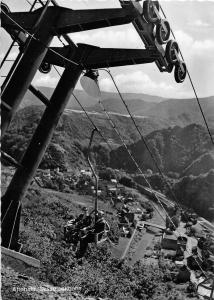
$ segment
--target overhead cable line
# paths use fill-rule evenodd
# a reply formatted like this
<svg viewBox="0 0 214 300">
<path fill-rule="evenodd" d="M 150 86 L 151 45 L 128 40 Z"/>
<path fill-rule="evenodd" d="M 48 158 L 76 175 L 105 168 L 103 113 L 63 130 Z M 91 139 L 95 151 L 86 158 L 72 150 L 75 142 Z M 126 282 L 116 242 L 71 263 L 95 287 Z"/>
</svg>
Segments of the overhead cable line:
<svg viewBox="0 0 214 300">
<path fill-rule="evenodd" d="M 120 91 L 116 83 L 114 78 L 109 69 L 104 69 L 102 68 L 98 70 L 102 70 L 108 73 L 110 76 L 117 91 L 132 121 L 144 144 L 152 159 L 155 165 L 163 180 L 163 181 L 167 186 L 173 197 L 175 202 L 178 202 L 178 200 L 176 197 L 176 196 L 172 190 L 170 185 L 167 180 L 166 180 L 162 171 L 158 165 L 158 164 L 155 158 L 146 141 L 145 138 L 141 132 L 138 125 L 137 126 L 136 121 L 132 115 L 132 114 Z"/>
<path fill-rule="evenodd" d="M 104 142 L 108 145 L 109 149 L 112 151 L 113 149 L 106 138 L 104 136 L 101 131 L 97 126 L 90 116 L 77 97 L 74 93 L 73 91 L 72 94 L 74 98 L 83 111 L 90 122 L 94 128 L 95 129 L 96 129 L 99 134 L 102 138 Z M 55 70 L 61 79 L 62 74 L 61 76 L 61 74 L 56 67 L 57 66 L 53 66 Z M 63 42 L 59 39 L 61 43 Z"/>
<path fill-rule="evenodd" d="M 199 107 L 201 113 L 206 127 L 212 143 L 214 146 L 214 140 L 210 129 L 203 110 L 199 99 L 197 94 L 196 89 L 194 85 L 188 68 L 187 67 L 187 71 L 188 77 L 190 81 L 193 91 Z M 160 4 L 160 8 L 163 14 L 164 18 L 167 18 L 165 13 L 161 5 Z M 170 30 L 174 39 L 176 40 L 176 38 L 174 33 L 172 29 L 170 27 Z M 184 62 L 184 57 L 180 48 L 179 47 L 179 51 Z"/>
<path fill-rule="evenodd" d="M 118 129 L 114 122 L 107 111 L 102 103 L 99 98 L 99 103 L 107 117 L 108 120 L 114 130 L 120 139 L 122 144 L 126 150 L 129 156 L 133 162 L 137 169 L 142 175 L 145 181 L 150 188 L 151 189 L 153 190 L 149 182 L 146 178 L 142 170 L 133 156 L 131 152 L 128 148 Z M 154 207 L 158 213 L 164 221 L 165 223 L 165 220 L 163 216 L 161 214 L 156 208 L 154 205 Z M 159 202 L 159 200 L 155 193 L 154 194 L 154 195 L 157 201 Z"/>
<path fill-rule="evenodd" d="M 97 131 L 100 135 L 106 144 L 107 144 L 111 151 L 113 151 L 113 149 L 109 143 L 107 139 L 106 139 L 101 131 L 90 117 L 88 113 L 82 105 L 81 103 L 74 93 L 73 94 L 73 95 L 75 99 L 80 106 L 81 108 L 84 112 L 87 117 L 93 126 Z"/>
</svg>

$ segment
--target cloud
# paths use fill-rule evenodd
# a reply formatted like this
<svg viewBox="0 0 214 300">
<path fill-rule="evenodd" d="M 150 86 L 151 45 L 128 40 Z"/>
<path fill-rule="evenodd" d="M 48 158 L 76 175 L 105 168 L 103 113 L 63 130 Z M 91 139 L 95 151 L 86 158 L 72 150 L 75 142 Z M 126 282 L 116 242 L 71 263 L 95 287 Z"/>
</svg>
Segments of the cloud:
<svg viewBox="0 0 214 300">
<path fill-rule="evenodd" d="M 211 54 L 213 58 L 214 44 L 214 40 L 212 39 L 199 40 L 193 39 L 193 37 L 186 33 L 180 30 L 179 30 L 175 32 L 176 39 L 179 45 L 182 52 L 186 53 L 187 56 L 192 58 L 193 59 L 197 56 L 201 56 L 205 58 L 206 60 Z"/>
<path fill-rule="evenodd" d="M 33 84 L 35 84 L 37 86 L 41 86 L 54 87 L 54 89 L 59 79 L 54 76 L 52 76 L 54 75 L 50 73 L 48 74 L 42 74 L 39 72 L 37 72 L 37 73 L 34 80 L 33 79 Z"/>
<path fill-rule="evenodd" d="M 210 26 L 210 24 L 201 20 L 202 19 L 199 19 L 192 21 L 187 24 L 192 27 L 197 27 L 197 30 L 201 28 L 206 28 Z"/>
<path fill-rule="evenodd" d="M 92 32 L 84 32 L 73 34 L 70 35 L 72 39 L 73 39 L 75 43 L 86 43 L 102 47 L 112 47 L 117 48 L 115 47 L 124 48 L 144 48 L 144 45 L 137 33 L 135 29 L 130 25 L 126 25 L 121 27 L 120 26 L 113 28 L 115 29 L 104 28 L 100 30 L 95 30 Z"/>
<path fill-rule="evenodd" d="M 15 60 L 18 54 L 18 51 L 14 51 L 10 52 L 10 53 L 7 58 L 7 60 L 11 60 Z M 2 61 L 5 55 L 5 53 L 0 53 L 0 61 Z M 9 62 L 12 63 L 11 61 Z"/>
<path fill-rule="evenodd" d="M 121 73 L 114 76 L 115 81 L 122 93 L 123 92 L 142 93 L 155 94 L 159 94 L 161 90 L 162 97 L 163 96 L 169 95 L 169 93 L 173 91 L 173 86 L 170 85 L 163 81 L 159 82 L 156 82 L 150 78 L 150 76 L 142 71 L 139 70 L 137 71 L 126 73 Z M 111 79 L 109 78 L 104 78 L 100 80 L 100 88 L 105 91 L 113 91 L 116 89 L 115 88 Z"/>
<path fill-rule="evenodd" d="M 138 65 L 126 67 L 120 67 L 111 69 L 121 92 L 130 92 L 154 94 L 170 98 L 174 97 L 178 98 L 187 97 L 195 97 L 191 88 L 187 77 L 183 84 L 177 84 L 174 79 L 174 74 L 160 73 L 154 63 L 152 64 Z M 181 30 L 175 31 L 176 38 L 180 46 L 189 70 L 197 90 L 203 96 L 213 94 L 212 89 L 213 85 L 212 81 L 214 69 L 213 55 L 214 47 L 214 40 L 208 39 L 203 40 L 195 39 L 189 34 Z M 75 35 L 78 41 L 110 47 L 125 47 L 130 44 L 135 46 L 144 44 L 135 39 L 132 35 L 132 29 L 128 28 L 124 31 L 119 28 L 115 31 L 109 29 L 104 32 L 97 31 L 90 34 L 87 32 L 76 34 Z M 57 79 L 53 77 L 57 75 L 51 73 L 47 75 L 40 75 L 40 78 L 37 78 L 36 84 L 39 85 L 56 86 Z M 115 91 L 115 88 L 111 80 L 108 76 L 101 74 L 99 80 L 101 89 L 105 91 Z M 76 88 L 80 88 L 79 83 Z"/>
</svg>

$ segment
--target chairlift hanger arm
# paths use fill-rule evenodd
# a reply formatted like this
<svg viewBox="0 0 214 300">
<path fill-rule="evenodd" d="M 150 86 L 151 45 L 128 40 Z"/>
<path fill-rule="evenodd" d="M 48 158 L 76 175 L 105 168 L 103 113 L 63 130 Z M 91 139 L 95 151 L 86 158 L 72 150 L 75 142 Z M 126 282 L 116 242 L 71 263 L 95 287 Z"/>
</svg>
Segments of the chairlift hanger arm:
<svg viewBox="0 0 214 300">
<path fill-rule="evenodd" d="M 81 61 L 85 68 L 90 69 L 95 69 L 100 68 L 121 66 L 128 65 L 141 64 L 150 63 L 156 61 L 160 56 L 159 52 L 154 49 L 126 49 L 108 48 L 104 48 L 96 47 L 91 45 L 83 44 L 77 44 L 78 47 L 74 49 L 74 56 L 76 51 L 81 50 L 81 52 L 87 51 L 88 53 L 84 60 Z M 54 47 L 50 48 L 55 51 L 48 51 L 44 60 L 44 61 L 50 63 L 48 64 L 56 65 L 61 67 L 65 67 L 66 62 L 63 60 L 62 56 L 67 57 L 67 53 L 69 52 L 70 46 L 66 46 L 64 47 Z M 56 52 L 60 54 L 60 56 L 57 55 L 53 52 Z M 80 60 L 75 62 L 80 63 Z"/>
<path fill-rule="evenodd" d="M 50 28 L 52 36 L 57 35 L 88 30 L 100 28 L 120 25 L 130 23 L 136 17 L 136 13 L 134 9 L 126 10 L 122 8 L 98 9 L 74 10 L 62 7 L 56 6 L 51 6 L 47 8 L 46 21 L 47 19 L 47 28 Z M 20 30 L 15 22 L 23 27 L 26 30 L 30 32 L 33 30 L 36 23 L 42 12 L 43 8 L 40 8 L 32 12 L 8 12 L 2 14 L 2 27 L 8 31 L 12 29 Z M 11 21 L 13 20 L 16 22 Z"/>
<path fill-rule="evenodd" d="M 93 174 L 96 179 L 97 177 L 92 164 L 90 160 L 90 155 L 91 147 L 94 135 L 97 130 L 95 127 L 92 131 L 89 144 L 87 154 L 87 160 L 89 164 Z"/>
</svg>

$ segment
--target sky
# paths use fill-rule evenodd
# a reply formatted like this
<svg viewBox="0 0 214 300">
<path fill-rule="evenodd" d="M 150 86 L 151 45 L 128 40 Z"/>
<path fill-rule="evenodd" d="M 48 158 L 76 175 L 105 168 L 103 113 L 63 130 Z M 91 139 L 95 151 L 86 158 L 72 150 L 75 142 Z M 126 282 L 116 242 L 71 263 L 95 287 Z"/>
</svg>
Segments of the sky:
<svg viewBox="0 0 214 300">
<path fill-rule="evenodd" d="M 199 97 L 204 97 L 214 95 L 214 1 L 198 0 L 163 0 L 158 2 L 160 2 L 178 42 Z M 157 95 L 168 98 L 193 98 L 194 94 L 188 78 L 181 85 L 175 82 L 173 73 L 161 73 L 158 69 L 155 63 L 141 65 L 127 66 L 111 68 L 111 71 L 121 92 L 142 93 Z M 143 49 L 144 45 L 134 28 L 132 24 L 99 29 L 70 34 L 70 36 L 75 43 L 82 42 L 102 47 Z M 84 9 L 120 7 L 119 0 L 57 0 L 58 4 L 62 6 L 74 9 Z M 44 86 L 55 87 L 58 81 L 58 75 L 53 69 L 49 74 L 45 75 L 38 72 L 34 78 L 33 83 L 37 86 Z M 3 0 L 9 6 L 11 11 L 25 11 L 29 10 L 29 4 L 24 0 Z M 114 92 L 115 88 L 111 80 L 106 73 L 100 71 L 99 82 L 101 90 Z M 10 38 L 1 28 L 0 33 L 1 48 L 0 46 L 0 58 L 2 58 L 11 42 Z M 8 62 L 2 69 L 1 74 L 5 75 L 11 64 Z M 17 49 L 13 49 L 10 58 L 15 58 Z M 52 45 L 60 45 L 55 38 Z M 76 88 L 81 89 L 80 84 L 78 83 Z"/>
</svg>

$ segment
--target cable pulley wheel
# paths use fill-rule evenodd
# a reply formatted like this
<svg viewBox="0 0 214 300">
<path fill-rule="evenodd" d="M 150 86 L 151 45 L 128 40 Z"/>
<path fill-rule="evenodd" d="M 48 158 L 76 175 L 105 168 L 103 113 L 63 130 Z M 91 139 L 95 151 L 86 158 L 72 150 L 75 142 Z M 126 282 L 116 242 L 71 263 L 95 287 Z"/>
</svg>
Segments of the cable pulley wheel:
<svg viewBox="0 0 214 300">
<path fill-rule="evenodd" d="M 9 8 L 6 4 L 2 2 L 1 5 L 1 10 L 7 14 L 11 12 Z"/>
<path fill-rule="evenodd" d="M 165 56 L 167 60 L 168 63 L 170 64 L 174 64 L 178 63 L 179 60 L 178 55 L 179 51 L 179 47 L 177 42 L 173 40 L 169 40 L 171 41 L 168 41 L 167 46 L 166 44 Z"/>
<path fill-rule="evenodd" d="M 175 64 L 168 64 L 167 68 L 166 69 L 167 72 L 170 73 L 172 72 L 174 65 Z"/>
<path fill-rule="evenodd" d="M 156 13 L 154 9 L 154 5 L 156 7 L 158 11 L 160 10 L 160 6 L 158 1 L 145 0 L 143 4 L 143 14 L 146 21 L 151 23 L 155 23 L 159 21 L 159 17 Z"/>
<path fill-rule="evenodd" d="M 42 62 L 39 68 L 39 71 L 44 74 L 46 74 L 50 72 L 51 70 L 51 64 L 50 64 L 47 62 Z"/>
<path fill-rule="evenodd" d="M 168 21 L 166 20 L 162 20 L 157 24 L 156 29 L 156 39 L 158 43 L 162 45 L 163 44 L 167 43 L 168 40 L 170 36 L 170 25 Z"/>
<path fill-rule="evenodd" d="M 176 82 L 178 83 L 182 83 L 185 79 L 187 72 L 186 64 L 182 61 L 180 61 L 179 64 L 177 64 L 175 65 L 174 76 Z"/>
</svg>

